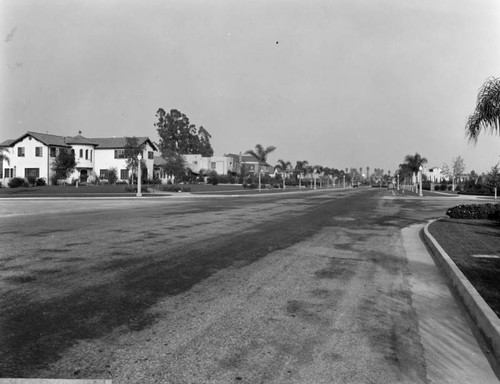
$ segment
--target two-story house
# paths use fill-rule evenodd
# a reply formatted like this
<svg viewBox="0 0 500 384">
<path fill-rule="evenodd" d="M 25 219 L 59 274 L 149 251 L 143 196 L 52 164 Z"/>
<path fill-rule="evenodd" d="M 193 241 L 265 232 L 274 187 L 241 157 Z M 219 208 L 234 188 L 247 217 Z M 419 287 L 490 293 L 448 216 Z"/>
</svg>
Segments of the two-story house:
<svg viewBox="0 0 500 384">
<path fill-rule="evenodd" d="M 21 177 L 25 178 L 32 177 L 45 179 L 48 185 L 51 181 L 52 169 L 52 163 L 62 148 L 68 149 L 74 153 L 76 164 L 75 170 L 70 176 L 68 181 L 75 180 L 86 181 L 92 172 L 104 178 L 110 168 L 116 168 L 119 180 L 128 180 L 131 171 L 126 166 L 125 151 L 127 143 L 127 137 L 99 138 L 86 138 L 81 135 L 71 137 L 33 132 L 29 131 L 17 139 L 4 141 L 0 146 L 10 162 L 4 160 L 0 166 L 0 179 L 5 186 L 12 177 Z M 156 149 L 155 145 L 146 137 L 138 137 L 138 145 L 144 145 L 143 158 L 147 168 L 149 177 L 153 176 L 153 154 Z"/>
</svg>

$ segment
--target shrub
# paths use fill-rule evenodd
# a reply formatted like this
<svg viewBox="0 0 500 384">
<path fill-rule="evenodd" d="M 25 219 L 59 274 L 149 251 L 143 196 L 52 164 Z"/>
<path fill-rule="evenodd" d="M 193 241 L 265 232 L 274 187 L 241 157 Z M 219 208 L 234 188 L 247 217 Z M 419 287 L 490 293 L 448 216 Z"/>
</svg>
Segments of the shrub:
<svg viewBox="0 0 500 384">
<path fill-rule="evenodd" d="M 434 185 L 434 191 L 439 191 L 440 189 L 440 185 Z"/>
<path fill-rule="evenodd" d="M 214 185 L 217 185 L 219 182 L 219 175 L 215 172 L 212 171 L 208 176 L 207 181 L 207 183 Z"/>
<path fill-rule="evenodd" d="M 28 187 L 28 183 L 27 182 L 24 178 L 16 177 L 15 177 L 8 182 L 8 186 L 11 188 L 24 187 Z"/>
<path fill-rule="evenodd" d="M 480 204 L 462 205 L 456 206 L 447 210 L 446 215 L 451 218 L 458 219 L 481 219 L 500 220 L 500 208 L 499 204 L 492 204 L 488 203 L 486 204 Z"/>
<path fill-rule="evenodd" d="M 36 179 L 35 185 L 38 186 L 45 186 L 46 184 L 46 182 L 44 178 L 40 178 Z"/>
<path fill-rule="evenodd" d="M 440 190 L 443 191 L 445 191 L 447 189 L 447 185 L 445 184 L 441 184 L 440 186 Z"/>
<path fill-rule="evenodd" d="M 258 188 L 258 185 L 254 183 L 246 183 L 246 182 L 242 184 L 243 188 L 254 189 Z"/>
</svg>

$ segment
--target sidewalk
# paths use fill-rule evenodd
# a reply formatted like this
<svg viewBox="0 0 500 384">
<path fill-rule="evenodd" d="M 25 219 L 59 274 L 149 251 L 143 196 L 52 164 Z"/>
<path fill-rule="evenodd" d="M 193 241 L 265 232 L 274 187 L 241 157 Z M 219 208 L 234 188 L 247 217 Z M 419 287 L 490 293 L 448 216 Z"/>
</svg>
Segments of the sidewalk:
<svg viewBox="0 0 500 384">
<path fill-rule="evenodd" d="M 500 372 L 497 362 L 485 350 L 485 346 L 478 343 L 475 331 L 475 327 L 463 305 L 455 299 L 454 293 L 450 289 L 448 279 L 440 268 L 436 268 L 436 264 L 429 253 L 419 236 L 422 226 L 418 224 L 402 229 L 403 243 L 407 254 L 413 303 L 417 313 L 419 328 L 419 332 L 424 350 L 424 356 L 427 366 L 427 374 L 430 382 L 439 383 L 496 383 L 500 382 L 497 376 Z"/>
</svg>

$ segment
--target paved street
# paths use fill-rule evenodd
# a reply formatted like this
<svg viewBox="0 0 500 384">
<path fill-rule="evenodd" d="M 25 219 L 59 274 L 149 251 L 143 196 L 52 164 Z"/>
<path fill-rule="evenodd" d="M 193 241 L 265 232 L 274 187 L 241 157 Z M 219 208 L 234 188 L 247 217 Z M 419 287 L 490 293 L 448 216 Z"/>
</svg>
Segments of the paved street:
<svg viewBox="0 0 500 384">
<path fill-rule="evenodd" d="M 431 282 L 446 292 L 446 284 L 426 253 L 413 242 L 418 235 L 410 231 L 430 218 L 443 216 L 447 208 L 460 203 L 449 199 L 396 199 L 386 190 L 360 188 L 356 190 L 333 190 L 291 194 L 236 197 L 188 197 L 118 200 L 0 200 L 0 307 L 0 377 L 112 378 L 116 383 L 405 383 L 425 383 L 449 378 L 443 372 L 459 370 L 458 357 L 439 356 L 439 346 L 432 343 L 435 319 L 426 310 L 429 296 L 422 287 Z M 446 331 L 460 330 L 460 342 L 469 362 L 483 372 L 482 382 L 497 381 L 468 327 L 466 318 L 451 296 L 443 295 L 443 303 L 452 309 L 439 315 L 452 318 Z M 442 340 L 450 353 L 453 344 Z"/>
</svg>

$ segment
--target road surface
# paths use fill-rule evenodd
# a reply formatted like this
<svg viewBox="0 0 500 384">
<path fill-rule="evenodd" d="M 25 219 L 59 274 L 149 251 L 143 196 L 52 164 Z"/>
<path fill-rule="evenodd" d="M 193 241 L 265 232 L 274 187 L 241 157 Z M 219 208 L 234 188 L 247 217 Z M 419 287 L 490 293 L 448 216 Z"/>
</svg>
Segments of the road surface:
<svg viewBox="0 0 500 384">
<path fill-rule="evenodd" d="M 443 215 L 453 203 L 448 200 L 394 199 L 387 190 L 357 189 L 248 197 L 213 197 L 117 200 L 45 200 L 1 201 L 0 234 L 0 307 L 0 377 L 110 378 L 119 383 L 429 383 L 429 366 L 419 332 L 418 307 L 413 300 L 410 266 L 401 230 Z"/>
</svg>

